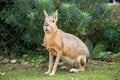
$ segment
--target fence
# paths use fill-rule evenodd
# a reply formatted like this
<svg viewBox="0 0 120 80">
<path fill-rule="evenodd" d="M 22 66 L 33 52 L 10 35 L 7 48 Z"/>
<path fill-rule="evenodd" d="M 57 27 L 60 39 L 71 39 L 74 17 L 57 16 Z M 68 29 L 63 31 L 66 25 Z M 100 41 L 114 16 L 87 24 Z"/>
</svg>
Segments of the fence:
<svg viewBox="0 0 120 80">
<path fill-rule="evenodd" d="M 32 54 L 36 53 L 36 52 L 40 54 L 40 53 L 43 54 L 40 52 L 44 51 L 43 47 L 41 45 L 43 42 L 43 33 L 42 28 L 43 20 L 42 22 L 38 22 L 40 21 L 39 19 L 37 23 L 36 24 L 33 20 L 29 21 L 28 19 L 25 19 L 25 18 L 22 12 L 18 12 L 21 10 L 19 9 L 18 11 L 14 10 L 11 9 L 17 9 L 17 7 L 15 8 L 13 8 L 13 4 L 12 0 L 0 0 L 0 55 L 2 55 L 10 57 L 16 57 L 16 56 L 18 57 L 22 56 L 22 55 L 27 53 L 28 54 Z M 28 20 L 28 21 L 24 21 L 27 20 Z M 40 26 L 42 27 L 39 27 Z"/>
</svg>

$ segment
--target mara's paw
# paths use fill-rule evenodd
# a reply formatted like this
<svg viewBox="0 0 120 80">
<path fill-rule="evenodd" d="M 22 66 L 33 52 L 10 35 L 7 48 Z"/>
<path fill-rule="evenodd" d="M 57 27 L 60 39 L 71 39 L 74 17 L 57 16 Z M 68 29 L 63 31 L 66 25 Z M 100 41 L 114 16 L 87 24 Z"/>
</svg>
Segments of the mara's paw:
<svg viewBox="0 0 120 80">
<path fill-rule="evenodd" d="M 69 72 L 78 72 L 80 70 L 78 69 L 73 68 L 69 70 L 71 71 Z"/>
<path fill-rule="evenodd" d="M 81 68 L 80 71 L 85 71 L 85 68 Z"/>
<path fill-rule="evenodd" d="M 48 71 L 43 74 L 47 75 L 51 72 L 49 71 Z"/>
<path fill-rule="evenodd" d="M 51 76 L 54 76 L 55 74 L 56 73 L 52 72 L 48 74 Z"/>
</svg>

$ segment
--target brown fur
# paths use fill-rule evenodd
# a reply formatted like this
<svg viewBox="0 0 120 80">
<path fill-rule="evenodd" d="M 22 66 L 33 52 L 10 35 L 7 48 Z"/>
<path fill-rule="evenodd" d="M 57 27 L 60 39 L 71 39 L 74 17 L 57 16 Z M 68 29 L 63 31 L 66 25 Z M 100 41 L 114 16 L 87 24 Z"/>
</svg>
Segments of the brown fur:
<svg viewBox="0 0 120 80">
<path fill-rule="evenodd" d="M 71 34 L 63 32 L 62 30 L 58 29 L 57 25 L 56 27 L 57 17 L 58 11 L 57 11 L 52 15 L 54 16 L 48 16 L 47 12 L 45 11 L 44 10 L 45 19 L 43 29 L 45 34 L 44 37 L 44 43 L 46 47 L 46 48 L 49 52 L 49 64 L 48 71 L 44 74 L 54 75 L 56 71 L 57 66 L 60 59 L 61 59 L 67 63 L 68 63 L 72 66 L 79 66 L 79 68 L 74 68 L 70 69 L 70 72 L 74 72 L 86 70 L 85 69 L 86 62 L 89 57 L 89 52 L 85 44 L 77 37 Z M 56 56 L 56 59 L 54 65 L 53 64 L 53 56 Z"/>
</svg>

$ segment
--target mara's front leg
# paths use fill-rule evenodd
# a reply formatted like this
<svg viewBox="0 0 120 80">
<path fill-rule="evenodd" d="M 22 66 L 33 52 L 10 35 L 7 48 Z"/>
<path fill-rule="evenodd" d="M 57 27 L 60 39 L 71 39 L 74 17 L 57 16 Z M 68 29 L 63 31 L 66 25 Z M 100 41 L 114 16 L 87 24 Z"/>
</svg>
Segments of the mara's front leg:
<svg viewBox="0 0 120 80">
<path fill-rule="evenodd" d="M 56 58 L 53 68 L 50 74 L 48 75 L 55 75 L 55 74 L 57 67 L 58 64 L 61 58 L 62 53 L 60 52 L 58 52 Z"/>
<path fill-rule="evenodd" d="M 48 71 L 43 74 L 47 74 L 51 73 L 53 64 L 53 55 L 50 51 L 49 54 L 49 60 Z"/>
</svg>

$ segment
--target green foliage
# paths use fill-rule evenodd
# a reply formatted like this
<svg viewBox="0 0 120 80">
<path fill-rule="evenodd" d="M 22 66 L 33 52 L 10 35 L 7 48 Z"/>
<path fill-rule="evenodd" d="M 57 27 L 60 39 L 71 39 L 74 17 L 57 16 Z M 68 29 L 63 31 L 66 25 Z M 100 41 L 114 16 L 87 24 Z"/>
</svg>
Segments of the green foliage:
<svg viewBox="0 0 120 80">
<path fill-rule="evenodd" d="M 88 47 L 90 54 L 91 54 L 91 58 L 94 59 L 104 60 L 109 61 L 114 61 L 115 59 L 120 60 L 119 57 L 120 59 L 120 53 L 118 52 L 117 54 L 110 51 L 105 51 L 108 47 L 108 45 L 107 45 L 103 42 L 96 44 L 94 48 L 93 45 L 93 44 L 90 39 L 87 39 L 85 42 Z"/>
<path fill-rule="evenodd" d="M 38 67 L 41 62 L 46 59 L 45 55 L 44 57 L 38 54 L 35 55 L 33 52 L 34 51 L 29 51 L 29 53 L 28 54 L 24 54 L 22 58 L 21 58 L 23 63 L 27 61 L 34 66 Z"/>
<path fill-rule="evenodd" d="M 1 9 L 0 16 L 0 22 L 1 20 L 0 27 L 0 53 L 2 53 L 2 55 L 13 56 L 13 57 L 20 56 L 25 55 L 23 54 L 28 54 L 29 51 L 32 51 L 32 53 L 28 55 L 35 54 L 36 53 L 36 49 L 38 48 L 42 49 L 40 51 L 40 56 L 44 56 L 43 52 L 45 52 L 45 51 L 41 44 L 43 43 L 43 37 L 44 33 L 42 28 L 44 19 L 43 10 L 45 9 L 49 14 L 50 15 L 57 9 L 58 9 L 59 15 L 59 19 L 57 24 L 59 28 L 65 31 L 73 34 L 77 36 L 83 40 L 86 40 L 86 43 L 90 51 L 92 58 L 99 56 L 103 57 L 103 54 L 107 54 L 107 52 L 111 52 L 115 54 L 120 52 L 120 20 L 120 16 L 118 11 L 119 9 L 119 5 L 113 6 L 115 7 L 108 6 L 106 2 L 108 0 L 11 0 L 7 1 L 0 1 L 0 4 L 4 6 L 0 8 Z M 37 59 L 39 60 L 39 56 Z M 36 59 L 35 62 L 36 64 Z"/>
<path fill-rule="evenodd" d="M 87 30 L 88 32 L 90 22 L 92 18 L 89 13 L 85 12 L 81 12 L 80 15 L 80 22 L 77 29 L 79 33 L 80 34 L 86 36 L 87 34 Z"/>
<path fill-rule="evenodd" d="M 93 50 L 93 44 L 90 39 L 86 39 L 85 43 L 87 46 L 91 55 L 92 52 Z"/>
<path fill-rule="evenodd" d="M 105 46 L 101 44 L 97 44 L 94 49 L 92 53 L 92 55 L 94 55 L 100 52 L 104 47 Z"/>
<path fill-rule="evenodd" d="M 116 53 L 118 54 L 113 54 L 114 57 L 120 60 L 120 52 Z"/>
<path fill-rule="evenodd" d="M 99 43 L 98 45 L 97 43 L 93 49 L 93 42 L 92 44 L 91 40 L 87 39 L 85 42 L 88 47 L 88 48 L 90 52 L 92 60 L 93 59 L 97 59 L 104 58 L 102 57 L 106 54 L 102 51 L 105 51 L 105 46 L 104 45 Z"/>
<path fill-rule="evenodd" d="M 72 3 L 61 3 L 59 10 L 60 12 L 60 23 L 61 21 L 60 26 L 61 28 L 66 30 L 69 28 L 73 28 L 73 32 L 75 30 L 74 27 L 76 28 L 79 22 L 80 18 L 79 17 L 80 11 L 76 5 Z M 64 24 L 61 24 L 62 23 Z M 76 25 L 76 26 L 75 27 L 75 25 Z M 69 31 L 70 30 L 68 30 L 68 31 Z M 71 30 L 70 31 L 71 33 Z"/>
</svg>

